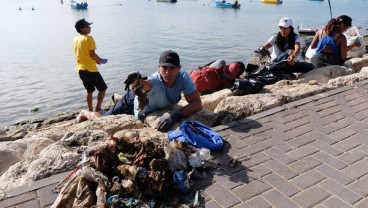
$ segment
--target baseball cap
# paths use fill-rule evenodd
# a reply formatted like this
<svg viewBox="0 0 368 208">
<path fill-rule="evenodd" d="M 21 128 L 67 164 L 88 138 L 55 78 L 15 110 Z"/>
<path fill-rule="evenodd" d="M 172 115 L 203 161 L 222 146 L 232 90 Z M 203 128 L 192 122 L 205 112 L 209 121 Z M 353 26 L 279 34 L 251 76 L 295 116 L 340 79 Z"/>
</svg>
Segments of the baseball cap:
<svg viewBox="0 0 368 208">
<path fill-rule="evenodd" d="M 235 62 L 229 65 L 226 65 L 224 68 L 224 74 L 226 78 L 231 79 L 235 79 L 238 75 L 240 71 L 241 67 L 241 65 L 239 63 Z"/>
<path fill-rule="evenodd" d="M 281 18 L 278 25 L 279 26 L 286 28 L 290 28 L 288 27 L 293 26 L 293 24 L 292 20 L 288 17 L 283 17 L 285 18 Z"/>
<path fill-rule="evenodd" d="M 92 23 L 87 22 L 84 18 L 79 20 L 75 23 L 75 28 L 76 28 L 78 32 L 79 30 L 79 29 L 83 28 L 92 24 Z"/>
<path fill-rule="evenodd" d="M 176 67 L 180 67 L 180 60 L 179 56 L 176 52 L 169 50 L 161 53 L 159 61 L 159 65 L 157 66 L 167 66 Z"/>
</svg>

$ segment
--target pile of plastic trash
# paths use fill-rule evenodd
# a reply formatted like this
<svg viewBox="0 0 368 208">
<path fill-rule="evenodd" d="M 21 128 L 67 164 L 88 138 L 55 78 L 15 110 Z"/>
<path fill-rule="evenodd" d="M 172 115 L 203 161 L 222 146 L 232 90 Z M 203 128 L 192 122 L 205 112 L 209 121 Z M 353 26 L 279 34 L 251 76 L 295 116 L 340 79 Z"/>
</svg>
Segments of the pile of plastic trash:
<svg viewBox="0 0 368 208">
<path fill-rule="evenodd" d="M 199 205 L 197 192 L 191 188 L 194 183 L 192 179 L 194 171 L 197 174 L 202 171 L 201 177 L 205 177 L 204 164 L 210 159 L 210 150 L 205 148 L 197 148 L 186 143 L 173 140 L 171 142 L 155 138 L 142 142 L 137 134 L 136 138 L 118 137 L 109 136 L 110 143 L 104 146 L 97 147 L 88 153 L 86 151 L 83 157 L 77 168 L 68 175 L 55 189 L 59 194 L 52 207 L 179 207 L 196 207 Z"/>
</svg>

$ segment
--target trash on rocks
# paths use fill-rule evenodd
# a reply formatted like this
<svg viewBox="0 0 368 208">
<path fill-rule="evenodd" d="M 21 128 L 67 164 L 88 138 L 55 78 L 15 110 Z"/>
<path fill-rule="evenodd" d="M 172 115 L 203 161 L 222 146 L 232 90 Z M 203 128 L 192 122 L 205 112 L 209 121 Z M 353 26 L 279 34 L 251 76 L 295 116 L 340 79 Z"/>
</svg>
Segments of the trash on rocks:
<svg viewBox="0 0 368 208">
<path fill-rule="evenodd" d="M 208 167 L 204 164 L 210 159 L 210 150 L 205 148 L 198 149 L 184 142 L 162 140 L 155 138 L 142 142 L 137 134 L 136 138 L 118 137 L 109 136 L 109 145 L 97 147 L 89 152 L 85 152 L 82 157 L 82 161 L 78 163 L 78 167 L 61 182 L 56 190 L 59 194 L 52 207 L 155 207 L 198 207 L 198 192 L 193 192 L 192 185 L 194 185 L 193 177 L 206 178 L 205 168 Z M 191 158 L 196 160 L 191 162 Z"/>
</svg>

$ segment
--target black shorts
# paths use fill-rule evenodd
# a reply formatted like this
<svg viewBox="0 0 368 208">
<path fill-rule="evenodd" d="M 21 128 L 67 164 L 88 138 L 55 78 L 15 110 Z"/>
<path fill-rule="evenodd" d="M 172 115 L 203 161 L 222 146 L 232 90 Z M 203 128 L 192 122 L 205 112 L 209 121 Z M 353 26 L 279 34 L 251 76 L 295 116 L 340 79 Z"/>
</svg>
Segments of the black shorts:
<svg viewBox="0 0 368 208">
<path fill-rule="evenodd" d="M 91 72 L 83 70 L 79 70 L 79 74 L 80 78 L 83 82 L 83 84 L 88 93 L 91 93 L 95 91 L 95 89 L 96 87 L 98 91 L 102 91 L 107 89 L 107 86 L 104 80 L 100 74 L 99 72 Z"/>
</svg>

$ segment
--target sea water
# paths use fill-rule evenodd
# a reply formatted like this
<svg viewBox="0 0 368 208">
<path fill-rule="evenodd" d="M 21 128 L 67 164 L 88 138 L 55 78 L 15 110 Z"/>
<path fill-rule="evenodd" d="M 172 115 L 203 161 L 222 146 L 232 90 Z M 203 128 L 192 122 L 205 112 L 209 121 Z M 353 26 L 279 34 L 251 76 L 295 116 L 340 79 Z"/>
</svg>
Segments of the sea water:
<svg viewBox="0 0 368 208">
<path fill-rule="evenodd" d="M 0 126 L 24 120 L 45 116 L 81 107 L 86 108 L 85 91 L 76 71 L 72 43 L 73 38 L 77 35 L 73 24 L 80 18 L 93 22 L 91 33 L 97 44 L 96 54 L 109 60 L 107 64 L 98 67 L 108 86 L 105 102 L 109 101 L 113 93 L 124 93 L 122 84 L 128 72 L 139 71 L 145 76 L 158 70 L 157 64 L 161 52 L 170 49 L 175 50 L 181 57 L 182 70 L 189 71 L 216 59 L 224 59 L 229 63 L 235 61 L 252 62 L 254 49 L 260 46 L 272 35 L 278 31 L 278 20 L 283 17 L 292 17 L 295 27 L 302 24 L 304 28 L 319 28 L 325 25 L 330 18 L 329 1 L 285 0 L 281 5 L 263 4 L 257 0 L 240 0 L 241 9 L 228 9 L 216 8 L 212 0 L 180 0 L 176 3 L 163 3 L 152 0 L 88 0 L 88 10 L 76 10 L 71 8 L 69 1 L 53 0 L 2 0 L 0 7 L 0 77 L 1 81 L 0 94 Z M 366 35 L 368 27 L 367 0 L 339 0 L 331 2 L 333 16 L 344 14 L 351 16 L 362 35 Z"/>
</svg>

